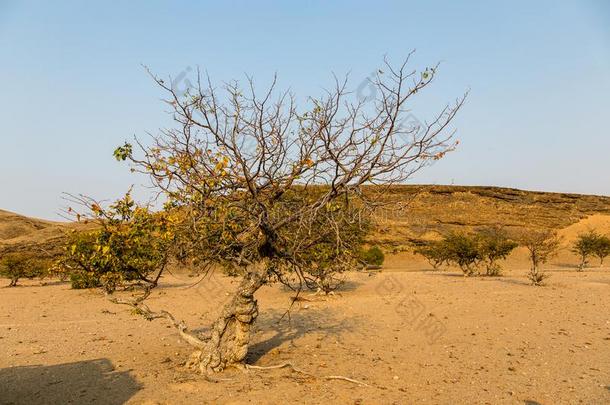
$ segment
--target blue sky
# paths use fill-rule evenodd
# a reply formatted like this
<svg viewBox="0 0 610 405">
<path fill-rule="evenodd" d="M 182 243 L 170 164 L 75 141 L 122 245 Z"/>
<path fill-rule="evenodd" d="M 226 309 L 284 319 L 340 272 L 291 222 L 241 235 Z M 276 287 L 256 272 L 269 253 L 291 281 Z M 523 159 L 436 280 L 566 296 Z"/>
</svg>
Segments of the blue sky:
<svg viewBox="0 0 610 405">
<path fill-rule="evenodd" d="M 141 67 L 143 63 L 160 75 L 175 75 L 197 66 L 207 70 L 215 81 L 243 78 L 246 72 L 264 84 L 277 71 L 282 87 L 291 87 L 299 96 L 316 95 L 332 83 L 331 73 L 349 73 L 354 90 L 382 61 L 384 54 L 398 63 L 411 49 L 418 49 L 411 65 L 419 69 L 442 61 L 437 82 L 413 104 L 413 111 L 422 121 L 470 88 L 469 100 L 456 121 L 460 148 L 412 180 L 417 183 L 488 185 L 610 195 L 610 130 L 605 118 L 610 112 L 610 1 L 367 1 L 234 2 L 138 1 L 122 2 L 0 1 L 0 208 L 54 220 L 64 205 L 61 192 L 84 193 L 99 198 L 115 198 L 134 183 L 140 196 L 147 194 L 127 167 L 112 160 L 112 150 L 123 141 L 169 125 L 161 94 Z"/>
</svg>

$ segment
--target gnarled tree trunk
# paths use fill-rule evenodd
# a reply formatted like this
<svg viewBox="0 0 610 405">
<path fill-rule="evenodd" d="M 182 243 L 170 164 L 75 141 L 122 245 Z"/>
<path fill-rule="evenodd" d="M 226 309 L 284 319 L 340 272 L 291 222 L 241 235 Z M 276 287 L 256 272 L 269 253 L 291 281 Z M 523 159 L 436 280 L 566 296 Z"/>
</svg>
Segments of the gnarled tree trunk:
<svg viewBox="0 0 610 405">
<path fill-rule="evenodd" d="M 202 350 L 194 354 L 193 365 L 198 366 L 203 373 L 219 372 L 230 366 L 240 366 L 247 355 L 250 337 L 250 330 L 258 315 L 258 306 L 254 294 L 264 283 L 267 276 L 267 270 L 266 263 L 252 267 L 244 277 L 231 301 L 226 304 L 217 320 L 212 324 L 211 336 Z"/>
</svg>

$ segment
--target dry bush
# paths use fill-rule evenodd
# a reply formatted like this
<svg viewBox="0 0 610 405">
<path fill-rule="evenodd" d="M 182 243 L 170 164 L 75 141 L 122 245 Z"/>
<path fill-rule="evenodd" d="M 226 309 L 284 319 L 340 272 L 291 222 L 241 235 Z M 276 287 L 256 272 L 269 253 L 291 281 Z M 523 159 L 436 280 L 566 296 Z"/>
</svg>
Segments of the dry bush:
<svg viewBox="0 0 610 405">
<path fill-rule="evenodd" d="M 9 287 L 15 287 L 20 279 L 25 278 L 29 279 L 38 278 L 43 278 L 49 275 L 50 269 L 52 261 L 39 254 L 30 252 L 15 252 L 4 254 L 0 260 L 0 276 L 11 279 Z"/>
<path fill-rule="evenodd" d="M 463 271 L 465 276 L 477 275 L 479 271 L 478 267 L 482 257 L 476 236 L 464 233 L 452 232 L 446 236 L 442 242 L 442 246 L 447 249 L 449 261 L 454 263 Z"/>
<path fill-rule="evenodd" d="M 445 247 L 442 241 L 431 241 L 433 242 L 428 242 L 414 250 L 414 253 L 420 255 L 425 258 L 432 267 L 436 270 L 440 270 L 442 265 L 449 265 L 450 261 L 449 251 Z"/>
<path fill-rule="evenodd" d="M 361 250 L 360 255 L 360 259 L 365 266 L 378 268 L 382 265 L 385 259 L 385 256 L 382 250 L 377 246 L 372 246 L 367 249 Z"/>
<path fill-rule="evenodd" d="M 485 228 L 479 231 L 476 236 L 478 243 L 479 252 L 486 269 L 486 275 L 491 276 L 497 276 L 501 274 L 502 269 L 498 262 L 501 260 L 505 260 L 518 245 L 518 243 L 510 239 L 506 231 L 499 227 L 494 227 L 490 228 Z"/>
<path fill-rule="evenodd" d="M 578 270 L 581 271 L 588 265 L 588 261 L 589 257 L 595 255 L 596 249 L 600 240 L 601 236 L 594 230 L 589 230 L 588 232 L 578 235 L 577 239 L 574 243 L 572 247 L 571 251 L 579 256 L 580 261 L 578 266 Z"/>
<path fill-rule="evenodd" d="M 610 254 L 610 237 L 605 235 L 601 235 L 597 240 L 593 251 L 594 255 L 600 260 L 600 266 L 602 266 L 605 258 Z"/>
<path fill-rule="evenodd" d="M 423 256 L 436 270 L 443 264 L 453 264 L 459 267 L 463 271 L 465 276 L 473 275 L 478 273 L 478 266 L 482 258 L 479 249 L 477 238 L 473 235 L 460 232 L 451 232 L 444 236 L 441 240 L 430 242 L 414 251 L 415 253 Z"/>
<path fill-rule="evenodd" d="M 562 238 L 558 235 L 556 231 L 548 230 L 531 230 L 523 233 L 520 239 L 520 244 L 528 250 L 531 263 L 530 271 L 528 273 L 528 277 L 532 284 L 537 286 L 541 285 L 548 276 L 545 272 L 541 271 L 540 266 L 558 254 L 561 247 Z"/>
<path fill-rule="evenodd" d="M 511 240 L 502 228 L 485 228 L 473 233 L 449 233 L 440 240 L 429 243 L 415 250 L 416 254 L 422 255 L 436 270 L 443 264 L 453 264 L 461 268 L 466 276 L 480 274 L 480 267 L 484 264 L 486 276 L 498 276 L 501 272 L 501 268 L 498 262 L 507 258 L 518 244 Z"/>
</svg>

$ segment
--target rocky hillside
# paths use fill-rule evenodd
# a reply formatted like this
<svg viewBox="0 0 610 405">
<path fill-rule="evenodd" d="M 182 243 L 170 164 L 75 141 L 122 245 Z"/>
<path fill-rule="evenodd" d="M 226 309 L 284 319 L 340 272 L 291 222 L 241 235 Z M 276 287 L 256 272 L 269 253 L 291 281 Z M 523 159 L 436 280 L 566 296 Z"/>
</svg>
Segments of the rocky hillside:
<svg viewBox="0 0 610 405">
<path fill-rule="evenodd" d="M 383 245 L 388 251 L 401 251 L 452 230 L 470 230 L 480 227 L 498 225 L 515 230 L 527 228 L 544 228 L 563 229 L 595 214 L 610 215 L 610 197 L 557 193 L 523 191 L 514 189 L 491 187 L 439 186 L 393 186 L 386 198 L 392 203 L 377 211 L 378 229 L 369 239 L 370 243 Z M 0 210 L 0 252 L 7 251 L 40 248 L 51 249 L 59 246 L 65 233 L 75 225 L 34 219 Z"/>
<path fill-rule="evenodd" d="M 435 238 L 444 233 L 454 230 L 471 230 L 481 227 L 499 225 L 511 230 L 519 230 L 529 228 L 542 228 L 563 229 L 589 216 L 596 214 L 610 215 L 610 197 L 560 193 L 536 192 L 505 188 L 492 187 L 440 186 L 394 186 L 389 193 L 389 200 L 398 202 L 378 211 L 377 216 L 379 224 L 378 230 L 371 238 L 371 243 L 378 243 L 396 250 L 402 250 L 411 245 Z"/>
</svg>

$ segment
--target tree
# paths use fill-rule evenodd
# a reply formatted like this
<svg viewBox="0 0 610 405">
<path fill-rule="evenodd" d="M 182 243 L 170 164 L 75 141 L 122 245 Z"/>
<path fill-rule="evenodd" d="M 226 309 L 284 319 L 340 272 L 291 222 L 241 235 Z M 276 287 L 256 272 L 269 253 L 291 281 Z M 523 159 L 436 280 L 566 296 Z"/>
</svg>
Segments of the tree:
<svg viewBox="0 0 610 405">
<path fill-rule="evenodd" d="M 594 230 L 590 230 L 586 233 L 578 235 L 577 239 L 574 243 L 571 251 L 578 255 L 580 259 L 578 270 L 581 271 L 587 266 L 589 257 L 594 255 L 599 242 L 601 236 Z"/>
<path fill-rule="evenodd" d="M 443 241 L 432 241 L 424 244 L 424 245 L 419 247 L 414 250 L 414 253 L 423 256 L 434 269 L 437 270 L 439 269 L 441 265 L 450 263 L 450 259 L 449 251 L 446 247 Z"/>
<path fill-rule="evenodd" d="M 540 266 L 545 263 L 557 254 L 561 246 L 562 237 L 558 236 L 557 231 L 547 230 L 534 231 L 534 229 L 523 234 L 521 238 L 521 245 L 528 250 L 531 263 L 530 269 L 528 276 L 533 285 L 539 286 L 549 276 L 540 270 Z"/>
<path fill-rule="evenodd" d="M 464 275 L 469 276 L 479 273 L 479 267 L 484 263 L 486 270 L 486 275 L 493 276 L 500 275 L 501 269 L 497 261 L 506 259 L 518 244 L 510 239 L 502 228 L 485 228 L 475 233 L 467 233 L 453 232 L 446 235 L 441 240 L 429 242 L 415 250 L 416 254 L 423 255 L 436 270 L 443 264 L 454 264 L 462 269 Z"/>
<path fill-rule="evenodd" d="M 465 276 L 469 276 L 479 273 L 477 268 L 482 258 L 482 256 L 478 246 L 478 242 L 475 236 L 464 233 L 452 232 L 445 237 L 442 246 L 446 249 L 449 261 L 455 263 L 463 271 Z"/>
<path fill-rule="evenodd" d="M 515 241 L 511 240 L 503 229 L 495 227 L 493 228 L 486 228 L 481 230 L 477 233 L 478 249 L 486 268 L 486 275 L 491 276 L 498 276 L 501 272 L 501 268 L 497 261 L 501 260 L 505 260 L 518 245 Z"/>
<path fill-rule="evenodd" d="M 32 279 L 38 277 L 43 277 L 47 275 L 50 266 L 50 262 L 42 256 L 31 253 L 15 252 L 4 254 L 0 261 L 0 276 L 11 279 L 9 287 L 17 286 L 19 279 L 23 278 Z"/>
<path fill-rule="evenodd" d="M 189 332 L 184 324 L 165 311 L 153 312 L 143 302 L 165 269 L 161 265 L 153 277 L 140 277 L 141 270 L 133 272 L 147 288 L 141 297 L 128 303 L 150 319 L 164 317 L 171 321 L 185 340 L 197 349 L 189 363 L 208 375 L 231 366 L 242 366 L 248 350 L 251 328 L 259 313 L 255 294 L 262 285 L 275 281 L 288 283 L 288 276 L 295 276 L 301 285 L 324 269 L 349 269 L 357 266 L 360 243 L 373 207 L 380 205 L 389 185 L 402 182 L 455 147 L 449 125 L 464 102 L 465 96 L 443 109 L 428 123 L 417 126 L 401 124 L 412 107 L 408 103 L 431 83 L 436 74 L 436 66 L 420 72 L 405 70 L 408 59 L 396 69 L 387 63 L 372 81 L 376 96 L 373 102 L 350 102 L 347 81 L 336 80 L 334 88 L 319 98 L 311 98 L 305 110 L 298 110 L 294 96 L 288 92 L 276 92 L 276 79 L 266 91 L 258 94 L 251 78 L 245 90 L 236 82 L 225 84 L 220 91 L 206 78 L 198 77 L 197 85 L 180 94 L 162 79 L 152 76 L 165 93 L 177 127 L 161 131 L 148 146 L 137 140 L 138 152 L 128 142 L 114 152 L 117 159 L 131 161 L 133 171 L 147 174 L 156 190 L 165 197 L 165 211 L 179 213 L 182 219 L 172 224 L 172 232 L 186 252 L 203 265 L 219 266 L 242 278 L 236 291 L 212 326 L 210 336 L 203 337 Z M 117 266 L 120 274 L 127 267 Z"/>
<path fill-rule="evenodd" d="M 595 246 L 593 251 L 594 255 L 600 259 L 600 266 L 602 266 L 605 258 L 610 254 L 610 238 L 604 235 L 600 235 L 596 242 Z"/>
</svg>

